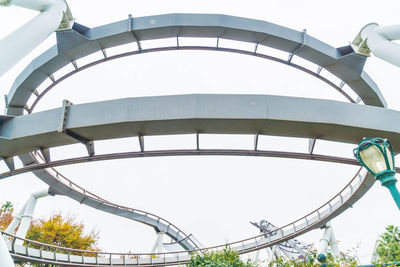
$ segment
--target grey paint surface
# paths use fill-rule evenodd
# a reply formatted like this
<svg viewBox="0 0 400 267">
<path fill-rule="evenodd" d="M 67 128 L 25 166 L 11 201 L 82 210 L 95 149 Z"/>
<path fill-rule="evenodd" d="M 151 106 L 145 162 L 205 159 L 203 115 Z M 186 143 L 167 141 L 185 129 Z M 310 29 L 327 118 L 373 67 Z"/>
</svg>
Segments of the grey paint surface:
<svg viewBox="0 0 400 267">
<path fill-rule="evenodd" d="M 232 134 L 260 134 L 314 138 L 343 142 L 356 143 L 364 136 L 381 136 L 391 139 L 396 152 L 400 151 L 400 115 L 398 111 L 375 107 L 325 100 L 291 97 L 260 95 L 180 95 L 176 96 L 166 96 L 131 98 L 76 105 L 70 106 L 66 123 L 66 129 L 89 140 L 98 140 L 143 135 L 157 135 L 199 133 Z M 25 153 L 38 149 L 76 143 L 78 141 L 65 134 L 58 132 L 63 109 L 59 108 L 27 115 L 15 117 L 0 123 L 0 157 L 7 157 Z"/>
<path fill-rule="evenodd" d="M 377 86 L 363 70 L 366 58 L 362 56 L 354 54 L 350 46 L 334 48 L 306 34 L 264 21 L 222 15 L 202 14 L 168 14 L 130 19 L 117 22 L 91 29 L 76 23 L 72 30 L 57 33 L 57 45 L 53 47 L 34 60 L 30 64 L 16 80 L 7 96 L 8 102 L 8 113 L 12 115 L 21 115 L 26 104 L 32 93 L 41 83 L 58 70 L 75 60 L 95 52 L 115 46 L 138 41 L 177 37 L 196 37 L 221 38 L 247 42 L 270 47 L 296 55 L 314 63 L 329 71 L 350 86 L 351 89 L 359 95 L 365 104 L 386 107 L 386 103 Z"/>
</svg>

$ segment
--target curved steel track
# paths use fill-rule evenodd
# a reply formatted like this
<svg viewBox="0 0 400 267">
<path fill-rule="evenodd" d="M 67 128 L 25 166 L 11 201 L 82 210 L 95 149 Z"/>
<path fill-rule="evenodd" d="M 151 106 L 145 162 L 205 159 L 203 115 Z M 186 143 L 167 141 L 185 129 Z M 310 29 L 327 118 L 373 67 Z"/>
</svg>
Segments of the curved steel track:
<svg viewBox="0 0 400 267">
<path fill-rule="evenodd" d="M 366 104 L 385 108 L 386 104 L 377 86 L 362 69 L 366 59 L 353 54 L 351 47 L 333 48 L 306 34 L 266 22 L 221 15 L 170 14 L 165 15 L 131 19 L 91 29 L 75 23 L 73 31 L 57 33 L 58 42 L 56 46 L 47 51 L 32 62 L 17 79 L 7 97 L 7 109 L 9 115 L 22 115 L 25 108 L 30 114 L 42 97 L 58 83 L 78 72 L 106 61 L 132 55 L 151 52 L 177 50 L 212 50 L 238 53 L 260 57 L 282 63 L 296 68 L 326 82 L 352 103 L 357 102 L 341 89 L 346 83 Z M 147 151 L 101 155 L 38 163 L 38 158 L 31 154 L 20 155 L 20 158 L 26 167 L 1 174 L 1 178 L 27 171 L 31 171 L 58 193 L 67 195 L 74 199 L 101 210 L 136 220 L 155 227 L 157 231 L 164 231 L 174 240 L 185 240 L 184 249 L 199 248 L 189 237 L 169 222 L 152 214 L 116 205 L 88 192 L 64 177 L 52 167 L 82 162 L 131 157 L 178 155 L 234 155 L 284 157 L 330 161 L 356 165 L 355 160 L 313 154 L 250 150 L 198 150 Z M 66 249 L 28 241 L 26 247 L 17 247 L 15 243 L 16 237 L 11 236 L 10 250 L 15 258 L 73 266 L 96 266 L 100 264 L 110 265 L 149 266 L 178 264 L 186 262 L 191 252 L 161 253 L 154 258 L 149 254 L 116 254 L 118 258 L 113 257 L 113 253 L 96 253 L 96 257 L 87 257 L 89 252 Z M 360 176 L 356 175 L 346 187 L 328 202 L 311 213 L 294 222 L 279 228 L 274 238 L 267 238 L 263 235 L 228 244 L 242 254 L 285 241 L 305 232 L 321 226 L 356 202 L 372 185 L 374 180 L 370 175 Z M 180 37 L 202 37 L 217 38 L 217 47 L 191 46 L 179 46 Z M 140 40 L 153 40 L 168 37 L 177 37 L 177 46 L 148 49 L 141 49 Z M 252 43 L 256 46 L 253 52 L 229 48 L 218 47 L 219 38 L 228 39 Z M 110 57 L 106 56 L 106 48 L 137 41 L 138 50 Z M 288 61 L 256 52 L 259 44 L 288 52 Z M 81 67 L 77 67 L 76 60 L 97 51 L 103 51 L 104 59 L 93 62 Z M 320 66 L 315 72 L 291 62 L 294 56 L 299 56 Z M 75 70 L 56 80 L 53 75 L 58 70 L 71 63 L 75 66 Z M 341 80 L 340 86 L 320 75 L 322 69 L 326 69 Z M 39 94 L 36 89 L 46 78 L 54 82 Z M 32 94 L 35 98 L 32 105 L 28 108 L 27 103 Z M 59 250 L 64 250 L 67 254 L 58 254 Z M 224 245 L 206 249 L 219 249 Z M 12 117 L 7 117 L 3 121 L 7 122 Z M 54 251 L 48 253 L 44 247 Z M 30 248 L 32 244 L 40 249 Z M 100 255 L 109 255 L 108 259 Z"/>
<path fill-rule="evenodd" d="M 12 235 L 3 233 L 9 247 L 10 252 L 15 259 L 27 260 L 37 262 L 63 265 L 70 266 L 96 266 L 101 265 L 124 266 L 160 266 L 184 264 L 190 260 L 191 255 L 197 253 L 201 253 L 207 250 L 222 249 L 227 246 L 237 251 L 241 254 L 247 253 L 267 247 L 286 241 L 313 229 L 319 228 L 351 206 L 366 193 L 375 181 L 374 177 L 368 173 L 360 174 L 361 168 L 350 182 L 337 194 L 327 202 L 318 208 L 293 222 L 272 231 L 274 235 L 268 233 L 264 233 L 250 238 L 218 246 L 204 248 L 200 250 L 159 253 L 115 253 L 86 251 L 64 248 L 19 238 Z M 16 245 L 16 239 L 22 239 L 26 245 L 22 246 Z"/>
</svg>

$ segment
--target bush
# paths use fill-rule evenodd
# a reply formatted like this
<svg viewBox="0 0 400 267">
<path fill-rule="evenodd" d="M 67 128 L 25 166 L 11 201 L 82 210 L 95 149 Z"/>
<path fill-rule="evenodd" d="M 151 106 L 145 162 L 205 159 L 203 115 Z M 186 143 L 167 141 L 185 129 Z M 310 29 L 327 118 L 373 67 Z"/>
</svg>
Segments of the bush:
<svg viewBox="0 0 400 267">
<path fill-rule="evenodd" d="M 381 235 L 378 241 L 377 245 L 376 254 L 378 258 L 378 263 L 385 263 L 400 262 L 400 232 L 399 228 L 392 225 L 386 226 L 386 232 Z"/>
<path fill-rule="evenodd" d="M 213 252 L 213 251 L 202 254 L 193 255 L 190 262 L 187 265 L 187 267 L 255 267 L 259 265 L 252 263 L 249 259 L 247 262 L 243 262 L 240 258 L 239 254 L 235 251 L 228 248 L 223 249 L 225 250 L 219 251 Z"/>
</svg>

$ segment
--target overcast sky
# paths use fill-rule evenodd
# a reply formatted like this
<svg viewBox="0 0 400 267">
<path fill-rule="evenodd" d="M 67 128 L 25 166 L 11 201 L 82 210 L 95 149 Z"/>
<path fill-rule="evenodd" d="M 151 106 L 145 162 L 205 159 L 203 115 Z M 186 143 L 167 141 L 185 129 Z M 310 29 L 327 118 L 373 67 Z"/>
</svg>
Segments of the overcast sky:
<svg viewBox="0 0 400 267">
<path fill-rule="evenodd" d="M 248 222 L 266 219 L 278 226 L 286 224 L 317 208 L 344 187 L 357 169 L 353 166 L 298 160 L 232 157 L 169 157 L 150 159 L 133 159 L 84 164 L 59 168 L 63 173 L 90 191 L 116 203 L 152 212 L 169 220 L 188 233 L 192 233 L 205 245 L 215 245 L 252 236 L 259 232 Z M 63 98 L 76 104 L 125 97 L 194 93 L 269 94 L 330 99 L 345 101 L 343 97 L 322 82 L 284 66 L 258 58 L 227 53 L 175 51 L 135 56 L 103 64 L 82 72 L 68 79 L 50 92 L 37 107 L 36 111 L 61 106 Z M 307 28 L 307 33 L 335 47 L 344 46 L 351 42 L 363 26 L 371 22 L 387 25 L 398 24 L 398 12 L 400 5 L 398 1 L 320 1 L 220 1 L 118 0 L 114 1 L 92 0 L 68 0 L 69 5 L 77 22 L 89 27 L 93 27 L 124 19 L 131 13 L 134 17 L 170 13 L 218 13 L 264 20 L 300 31 Z M 353 207 L 332 221 L 341 251 L 357 247 L 361 263 L 368 263 L 377 236 L 390 224 L 400 225 L 399 212 L 386 189 L 377 184 Z M 57 196 L 40 200 L 35 213 L 36 217 L 47 217 L 56 212 L 74 215 L 88 227 L 100 232 L 100 247 L 107 251 L 149 251 L 156 238 L 153 230 L 141 224 L 91 209 L 65 197 Z M 377 82 L 391 109 L 400 110 L 398 87 L 400 69 L 371 56 L 366 63 L 365 70 Z M 19 209 L 32 192 L 45 188 L 45 184 L 30 173 L 1 180 L 0 191 L 0 202 L 11 201 Z M 35 12 L 14 7 L 0 9 L 0 39 L 34 16 Z M 252 148 L 252 136 L 202 136 L 202 148 Z M 29 61 L 55 43 L 52 35 L 46 42 L 0 79 L 0 94 L 7 94 L 15 78 Z M 146 149 L 193 147 L 195 138 L 191 136 L 146 138 Z M 263 137 L 260 141 L 260 149 L 291 149 L 306 152 L 308 140 Z M 96 152 L 138 150 L 137 138 L 96 143 Z M 314 152 L 351 157 L 353 144 L 337 144 L 319 141 Z M 52 149 L 54 159 L 85 154 L 85 148 L 80 145 Z M 317 243 L 322 234 L 320 229 L 297 238 L 308 243 Z M 246 44 L 239 44 L 222 40 L 220 46 L 246 48 Z M 111 53 L 135 48 L 133 45 L 111 51 Z M 153 43 L 143 42 L 143 48 L 150 47 Z M 6 171 L 5 165 L 1 162 L 0 171 Z M 0 108 L 5 109 L 1 101 Z"/>
</svg>

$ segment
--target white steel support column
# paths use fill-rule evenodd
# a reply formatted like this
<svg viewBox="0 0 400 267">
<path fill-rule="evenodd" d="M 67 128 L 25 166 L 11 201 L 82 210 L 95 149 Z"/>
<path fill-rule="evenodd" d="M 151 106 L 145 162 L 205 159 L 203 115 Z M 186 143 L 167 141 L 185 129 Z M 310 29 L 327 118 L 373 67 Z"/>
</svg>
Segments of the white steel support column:
<svg viewBox="0 0 400 267">
<path fill-rule="evenodd" d="M 271 248 L 270 247 L 266 248 L 266 249 L 268 260 L 267 264 L 268 263 L 271 263 L 273 261 L 274 257 L 274 255 Z"/>
<path fill-rule="evenodd" d="M 0 0 L 0 5 L 5 6 L 14 5 L 42 12 L 40 14 L 0 41 L 0 76 L 2 75 L 10 69 L 36 47 L 41 43 L 52 33 L 57 30 L 67 13 L 70 14 L 68 6 L 64 0 Z"/>
<path fill-rule="evenodd" d="M 377 57 L 399 67 L 400 67 L 400 44 L 391 41 L 400 40 L 400 24 L 396 25 L 381 27 L 375 23 L 370 23 L 363 27 L 360 32 L 352 43 L 353 48 L 357 53 L 362 54 L 368 56 L 371 52 Z"/>
<path fill-rule="evenodd" d="M 13 220 L 11 222 L 5 230 L 4 232 L 10 234 L 14 234 L 15 231 L 17 227 L 21 221 L 23 215 L 27 204 L 26 202 L 23 207 L 18 213 L 18 214 L 14 216 Z"/>
<path fill-rule="evenodd" d="M 162 232 L 157 232 L 157 238 L 155 244 L 154 244 L 152 249 L 151 252 L 153 253 L 157 252 L 158 253 L 162 253 L 163 251 L 163 244 L 164 234 L 166 233 Z"/>
<path fill-rule="evenodd" d="M 15 266 L 12 259 L 10 255 L 5 241 L 3 237 L 4 236 L 0 234 L 0 266 L 5 267 L 15 267 Z"/>
<path fill-rule="evenodd" d="M 324 233 L 319 243 L 319 254 L 323 254 L 326 255 L 328 247 L 332 248 L 331 249 L 331 253 L 334 257 L 338 257 L 340 254 L 335 236 L 331 225 L 329 221 L 325 227 Z"/>
<path fill-rule="evenodd" d="M 43 190 L 32 194 L 31 195 L 27 201 L 25 205 L 25 208 L 22 216 L 21 217 L 21 221 L 18 229 L 15 235 L 21 238 L 25 238 L 31 222 L 33 215 L 34 210 L 38 199 L 44 197 L 49 196 L 48 190 Z M 22 245 L 24 241 L 17 239 L 16 244 L 18 245 Z"/>
</svg>

